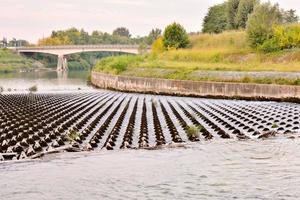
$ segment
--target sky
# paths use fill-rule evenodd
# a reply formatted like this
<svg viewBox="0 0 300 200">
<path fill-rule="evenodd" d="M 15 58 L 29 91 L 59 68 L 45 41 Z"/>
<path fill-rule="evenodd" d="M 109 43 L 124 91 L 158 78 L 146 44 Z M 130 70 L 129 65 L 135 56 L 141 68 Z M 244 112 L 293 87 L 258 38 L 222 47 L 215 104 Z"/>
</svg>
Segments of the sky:
<svg viewBox="0 0 300 200">
<path fill-rule="evenodd" d="M 225 0 L 0 0 L 0 39 L 4 36 L 10 39 L 13 37 L 25 39 L 33 43 L 37 42 L 39 38 L 47 37 L 51 34 L 52 30 L 63 30 L 71 27 L 82 28 L 89 32 L 96 30 L 107 32 L 111 32 L 117 27 L 123 26 L 128 27 L 132 35 L 137 36 L 147 35 L 152 28 L 158 28 L 162 29 L 167 25 L 173 22 L 179 22 L 186 28 L 188 32 L 196 32 L 201 30 L 202 25 L 202 21 L 209 7 L 217 3 L 221 3 Z M 300 16 L 300 0 L 270 0 L 274 3 L 278 2 L 282 8 L 289 9 L 296 9 Z"/>
</svg>

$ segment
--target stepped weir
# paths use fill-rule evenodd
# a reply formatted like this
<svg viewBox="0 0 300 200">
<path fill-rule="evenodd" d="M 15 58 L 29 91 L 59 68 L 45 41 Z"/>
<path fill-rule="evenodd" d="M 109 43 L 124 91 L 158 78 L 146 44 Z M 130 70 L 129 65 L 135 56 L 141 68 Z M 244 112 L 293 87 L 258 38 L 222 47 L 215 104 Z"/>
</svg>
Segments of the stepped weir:
<svg viewBox="0 0 300 200">
<path fill-rule="evenodd" d="M 34 158 L 40 155 L 62 150 L 69 151 L 84 151 L 126 149 L 142 149 L 155 148 L 170 144 L 178 144 L 210 140 L 231 139 L 235 140 L 260 139 L 281 134 L 285 135 L 290 134 L 293 138 L 299 134 L 300 126 L 300 108 L 297 104 L 268 102 L 257 102 L 222 100 L 213 100 L 197 98 L 162 96 L 135 94 L 107 91 L 91 92 L 48 93 L 26 94 L 0 94 L 0 161 L 9 160 Z M 199 127 L 199 136 L 190 134 L 191 127 Z"/>
</svg>

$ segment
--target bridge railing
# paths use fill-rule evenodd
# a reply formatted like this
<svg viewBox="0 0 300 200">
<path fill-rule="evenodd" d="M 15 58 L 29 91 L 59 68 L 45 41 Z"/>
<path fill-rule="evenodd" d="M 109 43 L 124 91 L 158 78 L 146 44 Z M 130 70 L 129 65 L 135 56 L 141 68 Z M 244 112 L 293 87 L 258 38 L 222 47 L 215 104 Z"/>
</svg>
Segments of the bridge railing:
<svg viewBox="0 0 300 200">
<path fill-rule="evenodd" d="M 43 46 L 25 47 L 13 47 L 10 49 L 21 50 L 36 50 L 53 49 L 97 49 L 101 48 L 102 49 L 138 49 L 139 47 L 139 45 L 65 45 L 61 46 Z M 150 49 L 150 46 L 148 46 L 147 49 Z"/>
</svg>

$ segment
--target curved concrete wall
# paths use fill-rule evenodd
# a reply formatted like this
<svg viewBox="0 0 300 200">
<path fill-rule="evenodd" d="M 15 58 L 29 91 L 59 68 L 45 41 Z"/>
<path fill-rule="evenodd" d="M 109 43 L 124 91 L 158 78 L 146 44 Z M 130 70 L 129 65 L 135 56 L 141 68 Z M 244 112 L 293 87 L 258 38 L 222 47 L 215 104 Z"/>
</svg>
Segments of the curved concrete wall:
<svg viewBox="0 0 300 200">
<path fill-rule="evenodd" d="M 92 84 L 100 88 L 108 89 L 112 89 L 120 91 L 132 92 L 147 93 L 162 94 L 186 96 L 211 97 L 224 98 L 230 98 L 266 100 L 268 99 L 273 100 L 282 100 L 287 101 L 300 102 L 300 86 L 294 86 L 269 85 L 261 84 L 249 84 L 233 83 L 211 82 L 186 81 L 184 80 L 173 80 L 150 78 L 120 76 L 116 76 L 102 73 L 92 72 L 91 78 Z"/>
</svg>

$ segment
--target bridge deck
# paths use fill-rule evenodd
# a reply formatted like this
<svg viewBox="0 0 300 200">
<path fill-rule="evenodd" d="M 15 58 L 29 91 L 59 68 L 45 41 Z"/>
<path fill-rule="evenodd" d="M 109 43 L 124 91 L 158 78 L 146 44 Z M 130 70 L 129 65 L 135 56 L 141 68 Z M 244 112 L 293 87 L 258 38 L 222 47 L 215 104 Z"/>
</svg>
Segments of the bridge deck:
<svg viewBox="0 0 300 200">
<path fill-rule="evenodd" d="M 18 51 L 23 50 L 43 50 L 52 49 L 50 50 L 57 49 L 61 49 L 59 50 L 66 49 L 138 49 L 139 47 L 139 45 L 65 45 L 61 46 L 42 46 L 24 47 L 9 47 L 9 49 L 18 50 Z M 150 49 L 150 47 L 147 47 L 147 49 Z"/>
</svg>

